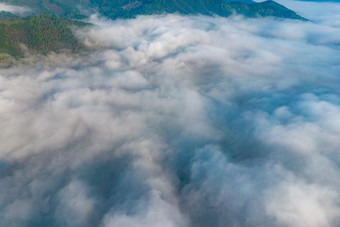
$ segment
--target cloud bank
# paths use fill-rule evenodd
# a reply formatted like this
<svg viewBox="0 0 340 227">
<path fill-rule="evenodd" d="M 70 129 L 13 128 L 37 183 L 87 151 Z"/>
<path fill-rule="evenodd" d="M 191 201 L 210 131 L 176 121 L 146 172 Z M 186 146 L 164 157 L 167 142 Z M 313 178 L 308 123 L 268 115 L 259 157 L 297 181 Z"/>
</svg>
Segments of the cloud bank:
<svg viewBox="0 0 340 227">
<path fill-rule="evenodd" d="M 340 158 L 339 154 L 340 118 L 340 63 L 340 31 L 328 24 L 284 20 L 231 18 L 187 17 L 170 15 L 142 17 L 130 20 L 107 21 L 102 19 L 91 18 L 97 26 L 87 30 L 77 31 L 77 37 L 94 50 L 83 56 L 51 55 L 45 60 L 30 59 L 13 67 L 0 70 L 0 226 L 101 226 L 106 227 L 163 226 L 167 227 L 214 226 L 338 226 L 340 222 Z"/>
</svg>

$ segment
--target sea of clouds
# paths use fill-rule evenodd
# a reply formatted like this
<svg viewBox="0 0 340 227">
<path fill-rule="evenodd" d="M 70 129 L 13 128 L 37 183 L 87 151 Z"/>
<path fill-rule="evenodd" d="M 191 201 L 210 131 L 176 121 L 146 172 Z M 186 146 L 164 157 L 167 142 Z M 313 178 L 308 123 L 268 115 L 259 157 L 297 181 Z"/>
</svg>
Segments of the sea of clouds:
<svg viewBox="0 0 340 227">
<path fill-rule="evenodd" d="M 236 16 L 227 19 L 200 16 L 186 17 L 176 15 L 158 16 L 142 16 L 135 19 L 110 21 L 95 16 L 90 19 L 97 26 L 75 31 L 80 40 L 92 50 L 82 55 L 50 54 L 47 58 L 29 57 L 11 67 L 0 69 L 0 226 L 76 226 L 131 227 L 160 227 L 290 226 L 303 227 L 338 226 L 340 222 L 340 28 L 338 20 L 329 21 L 337 15 L 330 14 L 327 20 L 309 21 L 267 19 L 246 19 Z"/>
</svg>

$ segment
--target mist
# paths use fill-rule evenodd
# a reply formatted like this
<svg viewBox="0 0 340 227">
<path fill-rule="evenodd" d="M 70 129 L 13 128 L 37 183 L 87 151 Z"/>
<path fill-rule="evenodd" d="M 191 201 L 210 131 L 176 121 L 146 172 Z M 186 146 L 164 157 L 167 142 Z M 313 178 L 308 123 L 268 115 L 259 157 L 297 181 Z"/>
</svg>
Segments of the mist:
<svg viewBox="0 0 340 227">
<path fill-rule="evenodd" d="M 0 12 L 8 12 L 19 15 L 23 15 L 29 12 L 30 11 L 32 11 L 29 8 L 17 6 L 11 5 L 4 3 L 0 3 Z"/>
<path fill-rule="evenodd" d="M 0 69 L 0 226 L 57 226 L 154 227 L 267 226 L 338 226 L 340 222 L 340 158 L 339 154 L 340 118 L 340 31 L 336 24 L 330 24 L 332 13 L 328 18 L 317 22 L 275 19 L 271 18 L 247 19 L 237 16 L 229 18 L 169 15 L 153 16 L 140 16 L 135 19 L 110 21 L 97 15 L 89 20 L 96 26 L 74 31 L 77 36 L 91 51 L 80 55 L 51 54 L 45 58 L 30 56 L 10 67 Z"/>
</svg>

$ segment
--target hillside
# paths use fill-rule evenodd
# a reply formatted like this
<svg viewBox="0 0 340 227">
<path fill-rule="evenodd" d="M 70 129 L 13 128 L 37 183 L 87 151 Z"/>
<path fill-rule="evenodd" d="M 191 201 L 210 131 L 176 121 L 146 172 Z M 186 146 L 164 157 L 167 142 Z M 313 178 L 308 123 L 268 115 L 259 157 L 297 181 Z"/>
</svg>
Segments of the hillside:
<svg viewBox="0 0 340 227">
<path fill-rule="evenodd" d="M 294 12 L 279 4 L 273 1 L 269 1 L 260 3 L 256 3 L 250 0 L 164 0 L 81 0 L 1 0 L 4 2 L 16 5 L 31 7 L 36 13 L 47 12 L 58 16 L 70 18 L 82 18 L 94 12 L 98 12 L 113 19 L 120 18 L 129 18 L 134 17 L 137 15 L 143 15 L 167 13 L 193 14 L 214 15 L 218 15 L 223 17 L 227 17 L 234 13 L 242 14 L 249 17 L 268 16 L 296 19 L 303 19 Z"/>
<path fill-rule="evenodd" d="M 0 52 L 2 56 L 7 55 L 15 57 L 23 56 L 25 48 L 31 51 L 45 54 L 51 51 L 59 52 L 65 49 L 75 52 L 83 48 L 82 46 L 74 36 L 71 30 L 70 26 L 74 25 L 77 26 L 84 26 L 84 23 L 58 18 L 58 17 L 46 14 L 33 16 L 22 19 L 16 19 L 0 20 Z"/>
</svg>

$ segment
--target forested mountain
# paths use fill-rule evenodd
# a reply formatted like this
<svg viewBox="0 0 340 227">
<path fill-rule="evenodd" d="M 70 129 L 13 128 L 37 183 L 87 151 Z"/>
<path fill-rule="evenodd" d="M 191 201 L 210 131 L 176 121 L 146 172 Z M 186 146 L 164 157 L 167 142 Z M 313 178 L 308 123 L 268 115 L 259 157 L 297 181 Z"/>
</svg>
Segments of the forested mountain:
<svg viewBox="0 0 340 227">
<path fill-rule="evenodd" d="M 102 14 L 112 18 L 127 17 L 132 17 L 141 14 L 154 14 L 169 13 L 192 14 L 215 15 L 227 17 L 235 13 L 244 15 L 249 17 L 266 16 L 270 16 L 297 19 L 303 19 L 294 12 L 279 4 L 273 1 L 268 1 L 260 3 L 255 3 L 247 4 L 240 2 L 232 2 L 228 3 L 222 0 L 153 0 L 135 1 L 133 2 L 125 0 L 118 0 L 116 5 L 120 4 L 121 8 L 114 5 L 110 4 L 105 0 L 96 0 L 92 5 L 100 9 Z"/>
<path fill-rule="evenodd" d="M 5 58 L 8 56 L 18 57 L 23 56 L 26 48 L 31 51 L 45 54 L 50 51 L 59 52 L 64 49 L 66 49 L 75 52 L 83 48 L 82 46 L 74 36 L 70 27 L 71 25 L 78 26 L 84 26 L 85 24 L 81 22 L 72 21 L 67 19 L 62 19 L 52 15 L 46 14 L 41 14 L 41 15 L 26 17 L 28 18 L 18 19 L 0 20 L 0 50 L 1 58 Z"/>
<path fill-rule="evenodd" d="M 3 0 L 1 1 L 11 4 L 30 7 L 35 13 L 48 12 L 55 15 L 70 18 L 81 18 L 94 12 L 98 12 L 110 18 L 130 18 L 142 14 L 154 14 L 169 13 L 192 14 L 215 15 L 226 17 L 230 16 L 232 13 L 236 13 L 251 17 L 262 16 L 271 16 L 298 19 L 303 19 L 294 12 L 279 4 L 273 1 L 268 1 L 260 3 L 256 3 L 250 0 L 166 0 Z"/>
<path fill-rule="evenodd" d="M 71 30 L 70 25 L 79 25 L 83 24 L 70 19 L 76 19 L 83 18 L 95 12 L 99 12 L 103 15 L 113 19 L 120 18 L 130 18 L 140 15 L 145 15 L 169 13 L 177 13 L 185 15 L 201 14 L 204 15 L 215 15 L 227 17 L 235 13 L 244 15 L 248 17 L 271 16 L 283 18 L 300 19 L 304 19 L 294 12 L 279 4 L 273 1 L 268 1 L 260 3 L 255 3 L 250 0 L 241 0 L 244 2 L 232 2 L 232 0 L 4 0 L 0 1 L 19 6 L 25 6 L 31 9 L 29 12 L 31 16 L 24 18 L 9 12 L 0 12 L 0 60 L 10 56 L 18 57 L 23 56 L 25 47 L 29 50 L 44 54 L 50 51 L 58 52 L 65 48 L 75 52 L 83 47 L 81 45 L 73 35 Z"/>
</svg>

